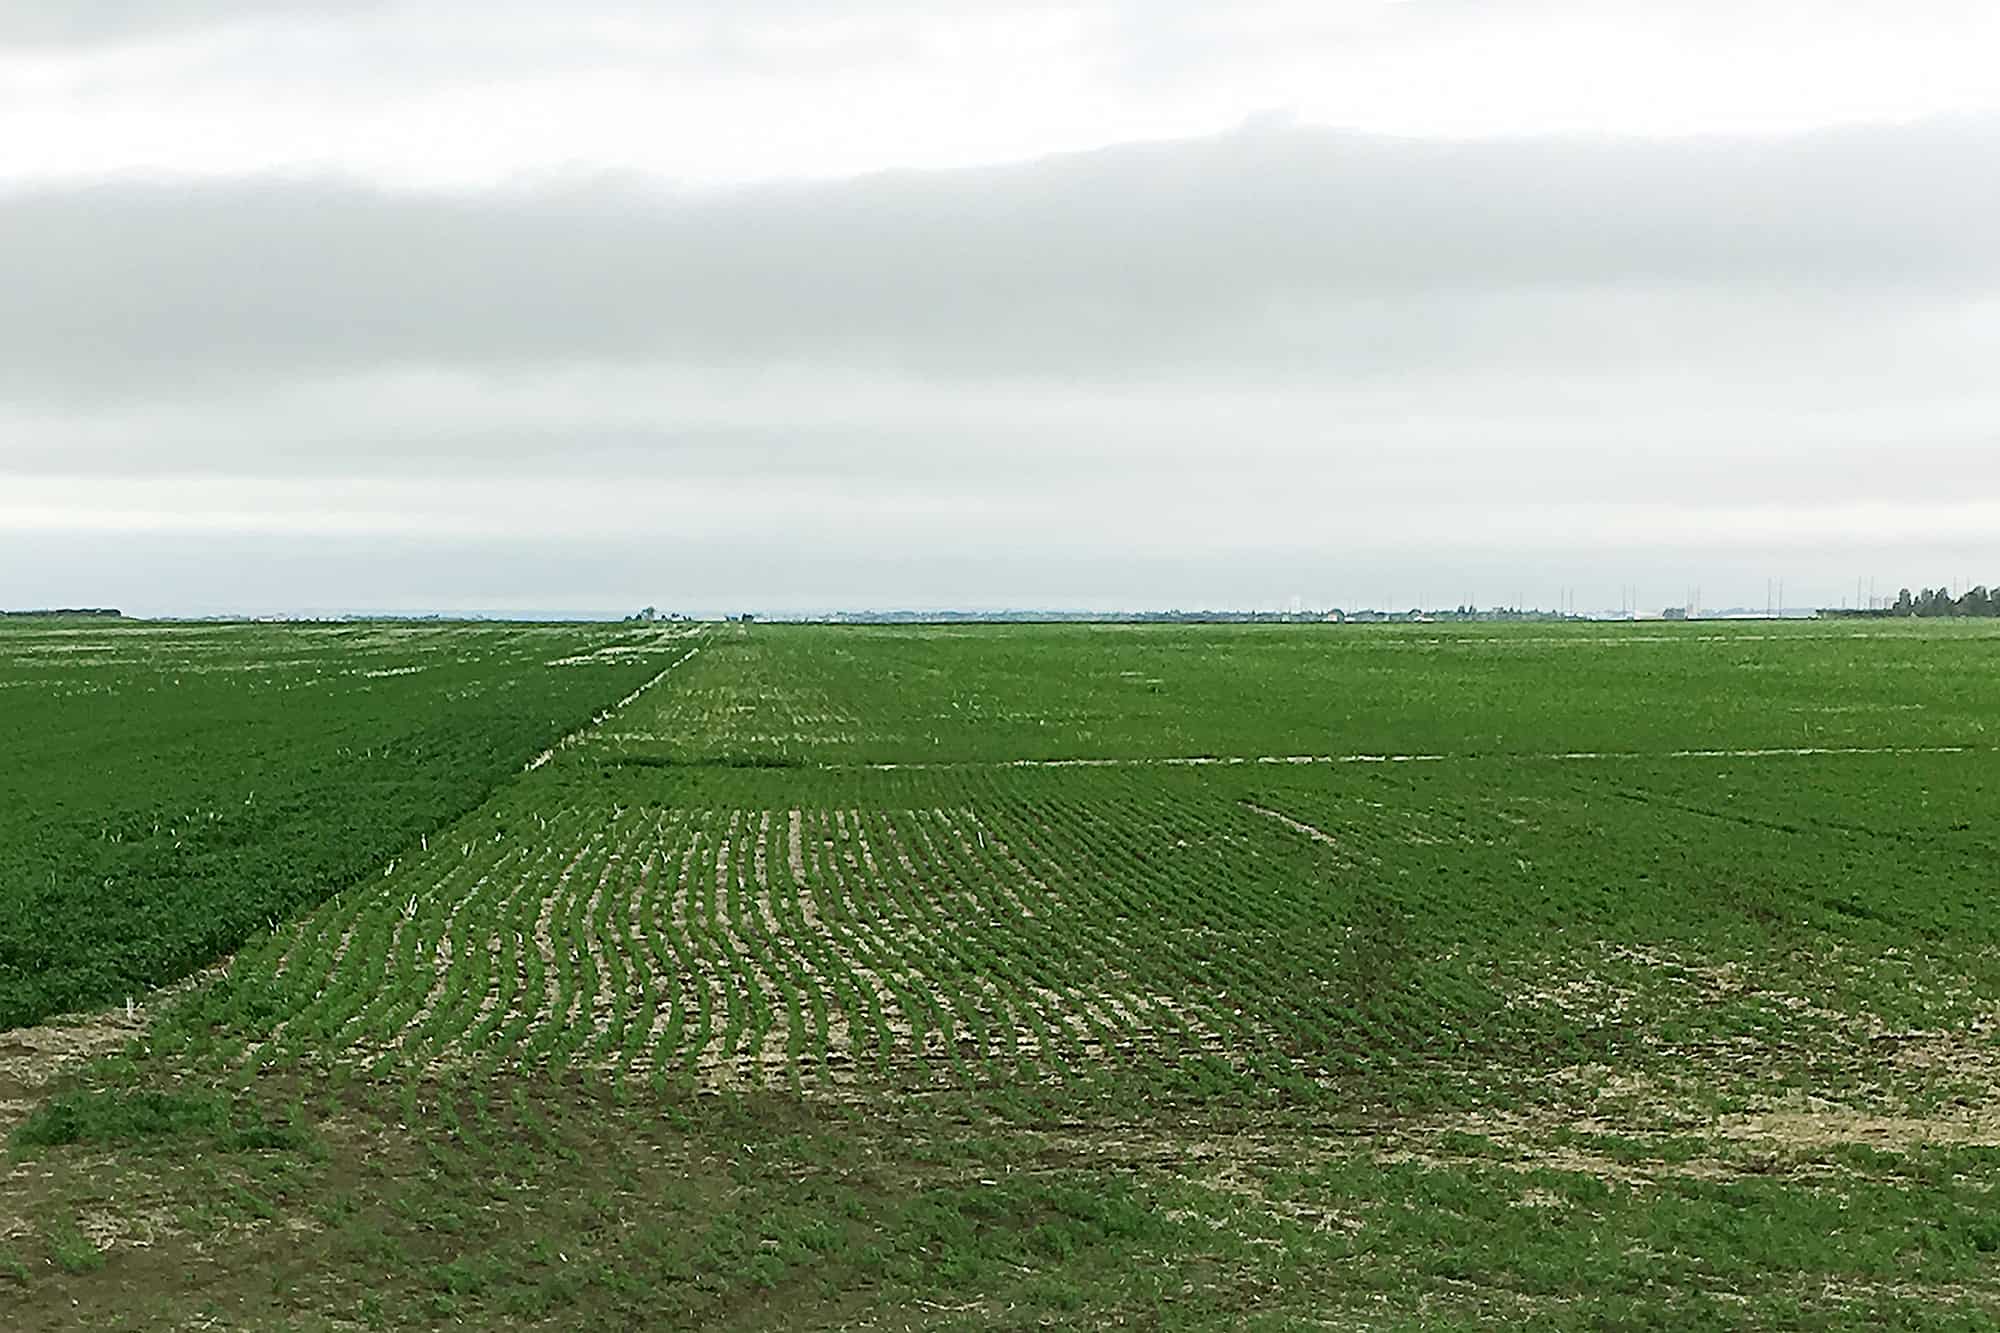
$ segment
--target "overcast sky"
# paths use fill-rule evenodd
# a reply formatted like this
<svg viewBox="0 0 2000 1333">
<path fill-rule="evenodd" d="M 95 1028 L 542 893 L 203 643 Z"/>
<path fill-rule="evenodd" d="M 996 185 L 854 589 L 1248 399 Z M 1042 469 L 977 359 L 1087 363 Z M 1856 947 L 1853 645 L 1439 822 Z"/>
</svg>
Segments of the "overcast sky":
<svg viewBox="0 0 2000 1333">
<path fill-rule="evenodd" d="M 0 605 L 117 604 L 132 610 L 733 608 L 1526 604 L 1616 607 L 1629 585 L 1655 610 L 1699 584 L 1709 605 L 1760 605 L 1780 577 L 1794 606 L 1854 599 L 1856 586 L 2000 577 L 2000 7 L 1981 0 L 1270 0 L 1247 3 L 1020 4 L 449 0 L 0 0 Z"/>
</svg>

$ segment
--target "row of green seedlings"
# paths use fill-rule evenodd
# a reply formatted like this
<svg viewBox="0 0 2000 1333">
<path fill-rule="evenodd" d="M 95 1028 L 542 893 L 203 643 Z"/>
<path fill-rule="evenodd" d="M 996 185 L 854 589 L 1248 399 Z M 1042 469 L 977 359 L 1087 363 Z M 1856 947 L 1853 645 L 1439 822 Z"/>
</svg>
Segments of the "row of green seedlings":
<svg viewBox="0 0 2000 1333">
<path fill-rule="evenodd" d="M 1248 800 L 1333 833 L 1349 858 L 1366 866 L 1365 893 L 1336 906 L 1337 938 L 1322 938 L 1326 981 L 1292 1016 L 1292 1038 L 1315 1066 L 1327 1073 L 1367 1070 L 1407 1073 L 1425 1066 L 1448 1080 L 1499 1058 L 1514 1065 L 1537 1059 L 1560 1065 L 1582 1060 L 1575 1024 L 1532 1022 L 1509 1008 L 1494 983 L 1505 967 L 1525 957 L 1546 968 L 1557 951 L 1584 945 L 1571 934 L 1595 938 L 1587 905 L 1611 899 L 1630 901 L 1631 880 L 1645 875 L 1599 843 L 1578 844 L 1537 824 L 1556 806 L 1538 807 L 1526 816 L 1518 794 L 1493 788 L 1481 773 L 1412 775 L 1386 772 L 1256 787 Z M 1556 796 L 1557 806 L 1589 798 Z"/>
<path fill-rule="evenodd" d="M 533 834 L 510 845 L 506 828 L 461 848 L 458 860 L 432 858 L 368 892 L 342 895 L 283 943 L 238 959 L 238 991 L 259 993 L 258 1016 L 283 1015 L 254 1052 L 374 1054 L 375 1070 L 454 1059 L 492 1065 L 563 1065 L 587 1043 L 594 1058 L 618 1050 L 619 1063 L 698 1072 L 702 1061 L 742 1052 L 772 1027 L 772 1002 L 785 993 L 792 1060 L 808 1026 L 800 1019 L 798 988 L 773 984 L 772 975 L 785 975 L 785 952 L 769 946 L 770 971 L 735 932 L 737 921 L 754 933 L 745 860 L 767 854 L 749 845 L 749 825 L 739 813 L 725 826 L 717 813 L 611 811 L 609 818 L 568 809 L 534 819 Z M 814 988 L 806 1001 L 824 1035 L 828 1001 Z M 772 940 L 787 933 L 772 915 Z"/>
<path fill-rule="evenodd" d="M 453 904 L 475 901 L 510 874 L 516 884 L 538 883 L 554 853 L 554 843 L 513 836 L 509 827 L 484 825 L 475 819 L 464 821 L 449 839 L 422 839 L 418 856 L 407 862 L 391 861 L 380 881 L 343 891 L 299 923 L 238 954 L 222 994 L 227 1001 L 214 1026 L 219 1033 L 218 1056 L 259 1063 L 325 1060 L 358 1041 L 384 1046 L 390 1037 L 386 1006 L 429 992 L 436 969 L 432 962 Z"/>
<path fill-rule="evenodd" d="M 1020 1056 L 1018 1073 L 1045 1077 L 1051 1067 L 1099 1061 L 1150 1033 L 1120 999 L 1104 993 L 1105 980 L 1131 971 L 1078 942 L 1105 935 L 1062 899 L 1088 893 L 1081 885 L 1057 895 L 968 813 L 949 811 L 881 813 L 821 812 L 690 812 L 679 844 L 638 855 L 625 839 L 607 856 L 593 893 L 562 887 L 544 899 L 556 917 L 543 927 L 572 942 L 557 957 L 575 972 L 543 1011 L 557 1037 L 548 1054 L 568 1059 L 588 1034 L 591 1058 L 628 1071 L 674 1071 L 706 1081 L 721 1076 L 757 1082 L 779 1067 L 796 1083 L 802 1064 L 830 1078 L 855 1065 L 880 1079 L 909 1076 L 913 1066 L 963 1079 L 979 1077 L 996 1051 Z M 637 861 L 637 890 L 603 891 L 612 857 Z M 662 860 L 676 867 L 673 892 L 647 891 L 649 864 Z M 584 1003 L 601 1018 L 588 1027 L 575 1020 Z M 675 978 L 662 997 L 653 977 Z"/>
<path fill-rule="evenodd" d="M 881 920 L 871 933 L 907 958 L 907 967 L 887 972 L 911 1050 L 938 1057 L 962 1080 L 998 1077 L 1049 1079 L 1109 1062 L 1160 1065 L 1211 1045 L 1170 999 L 1140 995 L 1129 982 L 1147 963 L 1124 943 L 1131 936 L 1101 908 L 1101 879 L 1071 874 L 1060 856 L 1043 855 L 1039 872 L 1010 847 L 1010 840 L 1036 851 L 1030 827 L 1001 831 L 970 809 L 940 809 L 844 816 L 854 821 L 845 859 L 831 859 L 832 879 L 844 889 L 843 897 Z M 1082 813 L 1075 822 L 1094 833 L 1097 817 Z M 881 906 L 868 911 L 873 886 L 885 893 Z M 877 1061 L 886 1066 L 891 1052 L 878 1048 Z"/>
<path fill-rule="evenodd" d="M 1031 867 L 1016 846 L 1032 851 L 1033 833 L 1021 827 L 1000 827 L 990 809 L 936 810 L 920 826 L 931 872 L 941 882 L 992 887 L 990 891 L 956 904 L 947 900 L 938 935 L 945 946 L 934 964 L 945 992 L 974 992 L 989 986 L 1016 1000 L 1009 1012 L 1028 1031 L 997 1044 L 1026 1050 L 1016 1076 L 1048 1079 L 1146 1051 L 1145 1037 L 1158 1027 L 1141 1016 L 1146 1002 L 1129 992 L 1130 972 L 1117 937 L 1107 934 L 1096 908 L 1097 885 L 1069 874 L 1056 858 Z"/>
<path fill-rule="evenodd" d="M 793 921 L 778 923 L 792 939 L 798 968 L 826 978 L 848 1026 L 846 1050 L 821 1049 L 820 1066 L 837 1075 L 844 1060 L 882 1082 L 962 1057 L 957 1038 L 963 1016 L 940 991 L 926 957 L 934 927 L 925 917 L 926 886 L 918 884 L 889 853 L 896 844 L 886 824 L 852 809 L 787 812 L 779 829 L 776 862 L 787 865 Z M 779 944 L 778 931 L 766 928 L 766 944 Z"/>
<path fill-rule="evenodd" d="M 1271 955 L 1270 943 L 1324 937 L 1324 918 L 1288 857 L 1275 876 L 1258 866 L 1258 826 L 1217 838 L 1214 804 L 1022 802 L 997 802 L 1005 836 L 966 810 L 764 812 L 558 811 L 513 846 L 503 830 L 391 878 L 374 893 L 351 893 L 312 918 L 269 970 L 288 1049 L 373 1051 L 379 1068 L 453 1055 L 496 1064 L 561 1064 L 583 1054 L 627 1073 L 700 1075 L 730 1061 L 767 1067 L 774 1033 L 791 1080 L 805 1063 L 827 1072 L 845 1052 L 881 1078 L 927 1055 L 960 1078 L 979 1079 L 1003 1053 L 1015 1053 L 1017 1077 L 1138 1052 L 1157 1070 L 1210 1062 L 1270 1065 L 1272 1034 L 1301 1016 L 1291 1005 L 1299 968 Z M 1208 857 L 1164 856 L 1191 833 L 1216 844 Z"/>
<path fill-rule="evenodd" d="M 799 843 L 800 897 L 770 896 L 774 904 L 814 902 L 812 920 L 784 924 L 744 912 L 723 946 L 752 942 L 740 971 L 749 978 L 754 1023 L 764 1022 L 754 997 L 779 989 L 790 1007 L 789 1032 L 800 1033 L 798 994 L 819 1014 L 825 990 L 809 984 L 814 975 L 829 977 L 836 1002 L 860 1021 L 848 1033 L 855 1056 L 884 1078 L 916 1056 L 965 1079 L 989 1076 L 1002 1053 L 1017 1058 L 1015 1074 L 1043 1078 L 1071 1067 L 1122 1059 L 1177 1066 L 1192 1053 L 1210 1057 L 1219 1045 L 1213 1025 L 1194 1020 L 1167 995 L 1141 996 L 1121 982 L 1156 967 L 1151 945 L 1130 946 L 1132 911 L 1101 911 L 1101 876 L 1070 876 L 1060 855 L 1042 854 L 1049 876 L 1036 873 L 977 817 L 964 810 L 890 813 L 818 812 L 792 820 L 786 836 Z M 1072 820 L 1086 836 L 1102 836 L 1102 817 L 1085 813 Z M 816 1047 L 826 1044 L 823 1016 L 812 1033 Z M 1128 876 L 1123 882 L 1142 898 L 1147 887 Z M 1050 816 L 1057 826 L 1073 816 L 1057 810 Z M 1069 880 L 1056 890 L 1048 876 Z"/>
<path fill-rule="evenodd" d="M 1116 1047 L 1117 1002 L 1094 1001 L 1092 972 L 1066 969 L 1064 906 L 1041 884 L 1042 911 L 1022 901 L 1023 869 L 972 817 L 951 811 L 862 815 L 856 812 L 613 812 L 607 826 L 573 809 L 537 820 L 528 844 L 508 847 L 504 829 L 475 858 L 468 843 L 457 863 L 427 864 L 316 915 L 273 969 L 288 1017 L 273 1044 L 296 1052 L 373 1051 L 379 1069 L 455 1054 L 502 1064 L 562 1064 L 582 1054 L 628 1072 L 712 1073 L 732 1061 L 761 1077 L 777 1064 L 796 1082 L 801 1063 L 829 1073 L 851 1058 L 881 1078 L 925 1059 L 972 1079 L 997 1052 L 1022 1053 L 1027 1064 L 1098 1058 Z"/>
<path fill-rule="evenodd" d="M 402 909 L 413 925 L 400 945 L 400 968 L 428 985 L 406 987 L 398 1003 L 380 1007 L 362 1030 L 374 1049 L 377 1070 L 463 1063 L 530 1066 L 547 1063 L 559 1032 L 545 1020 L 552 1010 L 574 998 L 572 940 L 558 925 L 568 897 L 612 874 L 629 811 L 571 807 L 516 816 L 528 849 L 501 873 L 485 876 L 468 892 L 441 891 L 433 900 L 414 899 Z"/>
<path fill-rule="evenodd" d="M 374 1050 L 377 1070 L 426 1065 L 434 1053 L 456 1041 L 477 1052 L 496 1042 L 503 1049 L 515 1049 L 529 1026 L 557 1000 L 558 944 L 549 927 L 549 914 L 562 895 L 605 871 L 612 836 L 588 811 L 564 808 L 550 816 L 536 811 L 521 822 L 527 850 L 497 874 L 484 875 L 468 889 L 447 886 L 430 900 L 414 898 L 401 909 L 409 927 L 390 941 L 396 970 L 421 984 L 400 986 L 397 1001 L 365 1011 L 358 1026 L 364 1049 Z"/>
<path fill-rule="evenodd" d="M 990 1005 L 941 983 L 939 960 L 959 944 L 968 914 L 939 905 L 941 876 L 932 857 L 919 864 L 906 846 L 898 819 L 849 811 L 797 810 L 692 814 L 696 873 L 689 883 L 687 854 L 671 909 L 634 900 L 623 913 L 597 908 L 599 937 L 624 928 L 628 937 L 604 952 L 614 968 L 635 959 L 634 974 L 647 967 L 648 949 L 664 945 L 683 974 L 725 978 L 731 985 L 697 985 L 685 1040 L 676 1043 L 673 1017 L 649 1061 L 635 1025 L 620 1031 L 625 1006 L 617 1006 L 591 1052 L 630 1073 L 647 1067 L 710 1076 L 728 1069 L 739 1079 L 767 1079 L 774 1068 L 796 1084 L 803 1069 L 814 1078 L 836 1079 L 857 1067 L 883 1079 L 929 1063 L 965 1076 L 968 1044 L 985 1051 Z M 612 989 L 643 994 L 646 986 L 612 977 Z"/>
<path fill-rule="evenodd" d="M 790 863 L 789 845 L 771 811 L 663 811 L 658 831 L 673 834 L 643 851 L 641 872 L 630 887 L 585 899 L 571 894 L 568 922 L 599 947 L 577 954 L 585 963 L 584 985 L 600 1017 L 591 1025 L 588 1058 L 632 1076 L 651 1074 L 702 1081 L 770 1082 L 776 1077 L 796 1083 L 803 1058 L 826 1066 L 840 1029 L 874 1030 L 881 1013 L 881 984 L 867 963 L 853 961 L 869 949 L 824 945 L 820 905 L 774 872 Z M 836 922 L 849 917 L 848 906 L 836 895 L 825 906 Z M 656 863 L 665 873 L 646 873 Z"/>
<path fill-rule="evenodd" d="M 620 843 L 633 837 L 628 813 L 569 808 L 528 814 L 460 845 L 456 857 L 429 860 L 365 893 L 353 893 L 309 921 L 276 975 L 296 977 L 283 991 L 293 1006 L 276 1043 L 299 1053 L 341 1052 L 368 1059 L 374 1072 L 450 1061 L 450 1057 L 514 1064 L 545 1063 L 564 1054 L 564 1024 L 543 1021 L 553 1012 L 572 1019 L 585 988 L 578 986 L 572 898 L 585 884 L 605 884 L 618 865 Z"/>
<path fill-rule="evenodd" d="M 878 1042 L 870 1052 L 877 1077 L 925 1075 L 963 1082 L 994 1076 L 994 1063 L 1030 1066 L 1056 1047 L 1058 1029 L 1038 989 L 1000 967 L 984 965 L 996 940 L 1020 938 L 1034 908 L 1023 903 L 1022 887 L 1007 878 L 968 873 L 952 860 L 969 840 L 964 811 L 911 809 L 892 812 L 819 811 L 823 835 L 807 851 L 818 859 L 817 883 L 832 887 L 854 910 L 861 936 L 879 956 L 873 970 L 887 981 L 895 1022 L 886 1028 L 898 1043 Z"/>
<path fill-rule="evenodd" d="M 1217 982 L 1238 964 L 1231 950 L 1193 952 L 1175 947 L 1174 922 L 1219 908 L 1236 894 L 1237 839 L 1213 832 L 1214 810 L 1195 810 L 1177 821 L 1106 797 L 1116 784 L 1091 783 L 1084 799 L 1039 785 L 1000 784 L 982 808 L 1002 832 L 970 850 L 1036 882 L 1054 885 L 1060 911 L 1043 927 L 1036 955 L 1054 988 L 1070 994 L 1102 996 L 1101 1003 L 1076 1005 L 1071 1012 L 1089 1025 L 1078 1041 L 1088 1059 L 1118 1053 L 1121 1063 L 1136 1063 L 1162 1090 L 1181 1085 L 1233 1084 L 1266 1043 L 1256 1012 L 1231 1013 L 1218 1006 L 1228 990 Z M 1161 851 L 1193 840 L 1214 841 L 1218 851 L 1198 876 L 1164 874 Z"/>
<path fill-rule="evenodd" d="M 1011 812 L 1026 854 L 1091 881 L 1096 892 L 1074 896 L 1097 966 L 1110 966 L 1141 982 L 1134 988 L 1153 1000 L 1153 1014 L 1180 1020 L 1182 1057 L 1189 1046 L 1213 1058 L 1168 1061 L 1176 1080 L 1198 1088 L 1234 1086 L 1245 1074 L 1262 1083 L 1300 1085 L 1327 1074 L 1328 1053 L 1396 1045 L 1382 1037 L 1407 1034 L 1422 1003 L 1399 988 L 1362 996 L 1349 994 L 1351 906 L 1362 894 L 1379 902 L 1386 892 L 1376 870 L 1251 814 L 1214 793 L 1150 789 L 1142 774 L 1094 783 L 1093 800 L 1086 807 L 1030 791 Z"/>
<path fill-rule="evenodd" d="M 293 927 L 283 927 L 241 949 L 229 967 L 226 983 L 203 994 L 191 1005 L 186 1021 L 167 1025 L 177 1039 L 222 1061 L 251 1067 L 303 1058 L 318 1059 L 355 1045 L 384 1047 L 393 1034 L 391 1014 L 431 992 L 434 977 L 455 978 L 456 971 L 436 967 L 442 922 L 451 906 L 478 899 L 495 879 L 518 862 L 523 883 L 536 879 L 547 854 L 503 828 L 473 832 L 474 821 L 466 821 L 449 844 L 433 848 L 425 837 L 416 857 L 389 863 L 379 881 L 342 891 Z"/>
<path fill-rule="evenodd" d="M 702 1063 L 745 1054 L 777 1027 L 794 1077 L 809 1032 L 820 1067 L 829 1065 L 829 1034 L 838 1018 L 851 1044 L 886 1073 L 902 1011 L 925 1016 L 946 1034 L 952 1022 L 930 999 L 931 986 L 907 983 L 898 950 L 913 938 L 906 912 L 874 900 L 881 867 L 865 853 L 858 819 L 818 811 L 772 830 L 768 811 L 753 820 L 704 812 L 633 818 L 614 810 L 607 827 L 582 810 L 533 815 L 537 837 L 509 840 L 506 828 L 396 873 L 370 891 L 344 894 L 291 932 L 236 960 L 237 1021 L 223 1026 L 248 1039 L 261 1019 L 271 1025 L 248 1055 L 374 1053 L 377 1070 L 453 1054 L 507 1064 L 562 1063 L 588 1038 L 599 1058 L 616 1047 L 620 1064 L 699 1073 Z M 787 866 L 790 888 L 769 884 L 772 859 Z"/>
<path fill-rule="evenodd" d="M 698 987 L 694 996 L 720 998 L 722 1014 L 698 1008 L 684 1043 L 667 1042 L 653 1054 L 652 1067 L 708 1076 L 732 1066 L 736 1078 L 767 1079 L 774 1068 L 796 1084 L 803 1068 L 813 1078 L 835 1079 L 859 1065 L 882 1077 L 920 1052 L 957 1052 L 956 1013 L 910 956 L 937 926 L 921 919 L 930 886 L 903 872 L 908 857 L 876 857 L 873 847 L 891 845 L 894 832 L 883 822 L 873 838 L 855 811 L 799 811 L 694 813 L 696 846 L 706 840 L 692 885 L 684 878 L 670 910 L 638 904 L 622 917 L 632 938 L 608 956 L 646 960 L 640 935 L 673 951 L 683 971 L 728 978 L 734 985 Z M 649 1063 L 634 1031 L 619 1039 L 615 1021 L 602 1035 L 600 1053 L 618 1052 L 618 1064 L 629 1073 Z"/>
</svg>

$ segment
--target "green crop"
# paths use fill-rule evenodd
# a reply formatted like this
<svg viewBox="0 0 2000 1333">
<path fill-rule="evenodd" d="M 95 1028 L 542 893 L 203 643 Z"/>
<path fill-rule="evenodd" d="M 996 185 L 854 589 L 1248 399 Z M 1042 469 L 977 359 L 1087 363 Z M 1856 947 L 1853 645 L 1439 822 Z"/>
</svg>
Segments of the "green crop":
<svg viewBox="0 0 2000 1333">
<path fill-rule="evenodd" d="M 671 632 L 578 626 L 375 624 L 238 626 L 32 623 L 0 625 L 0 709 L 7 731 L 0 757 L 0 1027 L 127 996 L 179 978 L 400 856 L 687 650 Z"/>
<path fill-rule="evenodd" d="M 118 1061 L 66 1065 L 11 1131 L 12 1152 L 54 1162 L 0 1178 L 0 1283 L 41 1326 L 226 1315 L 244 1325 L 834 1327 L 1989 1327 L 2000 1314 L 1996 1008 L 2000 1006 L 2000 705 L 1986 625 L 709 627 L 694 634 L 572 625 L 0 629 L 0 702 L 31 724 L 0 772 L 0 994 L 25 1018 L 229 960 L 117 1030 L 144 1033 Z M 140 1247 L 159 1286 L 116 1308 Z M 200 1255 L 254 1253 L 260 1289 Z"/>
<path fill-rule="evenodd" d="M 1996 845 L 1984 798 L 2000 758 L 1979 744 L 1985 700 L 1948 691 L 1977 669 L 1990 640 L 1963 633 L 1869 637 L 1882 674 L 1853 672 L 1854 632 L 1818 627 L 1719 633 L 1533 627 L 1450 638 L 1313 629 L 1061 629 L 933 631 L 778 628 L 726 634 L 676 676 L 388 868 L 240 954 L 230 977 L 195 1004 L 187 1038 L 258 1061 L 359 1063 L 376 1074 L 584 1070 L 622 1084 L 820 1090 L 851 1096 L 868 1087 L 979 1088 L 1124 1077 L 1167 1097 L 1263 1088 L 1312 1101 L 1365 1083 L 1425 1101 L 1464 1097 L 1470 1077 L 1524 1081 L 1610 1057 L 1662 1070 L 1749 1041 L 1769 1054 L 1757 1077 L 1780 1089 L 1838 1049 L 1862 1059 L 1876 1031 L 1962 1022 L 1992 980 L 1996 917 L 1982 892 Z M 1784 684 L 1749 721 L 1692 707 L 1748 661 Z M 1180 674 L 1172 727 L 1153 731 L 1111 696 L 1133 672 Z M 1871 702 L 1905 662 L 1923 663 L 1921 709 Z M 944 698 L 994 703 L 988 719 L 931 716 Z M 1492 754 L 1489 737 L 1535 727 L 1535 750 Z M 1225 681 L 1251 680 L 1274 711 L 1246 713 Z M 863 728 L 831 700 L 872 698 Z M 779 766 L 737 762 L 754 748 L 785 753 Z M 1382 729 L 1400 713 L 1415 733 L 1400 741 Z M 1074 754 L 1093 735 L 1111 753 Z"/>
</svg>

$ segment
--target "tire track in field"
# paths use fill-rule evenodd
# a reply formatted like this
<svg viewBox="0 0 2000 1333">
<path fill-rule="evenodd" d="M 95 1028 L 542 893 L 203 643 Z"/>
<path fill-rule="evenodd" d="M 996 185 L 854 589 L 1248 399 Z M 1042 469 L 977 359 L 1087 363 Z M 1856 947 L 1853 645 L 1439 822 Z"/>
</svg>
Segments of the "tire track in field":
<svg viewBox="0 0 2000 1333">
<path fill-rule="evenodd" d="M 1812 757 L 1996 755 L 2000 746 L 1937 745 L 1930 746 L 1769 747 L 1757 748 L 1689 748 L 1655 752 L 1582 750 L 1550 752 L 1428 753 L 1361 752 L 1340 754 L 1298 754 L 1026 758 L 994 760 L 898 761 L 821 764 L 820 771 L 966 771 L 1019 769 L 1172 768 L 1402 764 L 1505 761 L 1554 763 L 1710 759 L 1753 759 Z"/>
<path fill-rule="evenodd" d="M 1259 815 L 1276 822 L 1308 839 L 1333 849 L 1340 854 L 1343 865 L 1348 863 L 1341 841 L 1321 828 L 1297 819 L 1280 811 L 1245 800 L 1240 802 L 1243 807 Z"/>
<path fill-rule="evenodd" d="M 588 739 L 613 717 L 661 682 L 667 675 L 699 653 L 702 643 L 696 643 L 687 652 L 616 702 L 598 713 L 585 725 L 559 739 L 552 745 L 526 763 L 523 768 L 524 773 L 536 771 L 551 761 L 560 751 L 571 748 Z M 699 638 L 703 630 L 694 630 L 689 637 Z"/>
</svg>

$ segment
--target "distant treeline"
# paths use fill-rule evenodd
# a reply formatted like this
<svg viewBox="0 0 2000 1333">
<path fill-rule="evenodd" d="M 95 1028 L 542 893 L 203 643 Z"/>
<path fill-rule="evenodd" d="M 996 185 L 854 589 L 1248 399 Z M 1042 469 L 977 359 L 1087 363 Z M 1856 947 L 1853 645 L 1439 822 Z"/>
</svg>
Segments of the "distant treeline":
<svg viewBox="0 0 2000 1333">
<path fill-rule="evenodd" d="M 1914 593 L 1908 588 L 1902 589 L 1893 603 L 1885 607 L 1865 609 L 1823 609 L 1820 614 L 1824 616 L 1867 617 L 2000 617 L 2000 595 L 1982 584 L 1972 588 L 1961 596 L 1953 597 L 1947 587 L 1924 588 Z"/>
<path fill-rule="evenodd" d="M 122 618 L 122 612 L 115 608 L 50 608 L 48 609 L 8 610 L 0 609 L 0 618 L 58 618 L 81 617 Z"/>
</svg>

